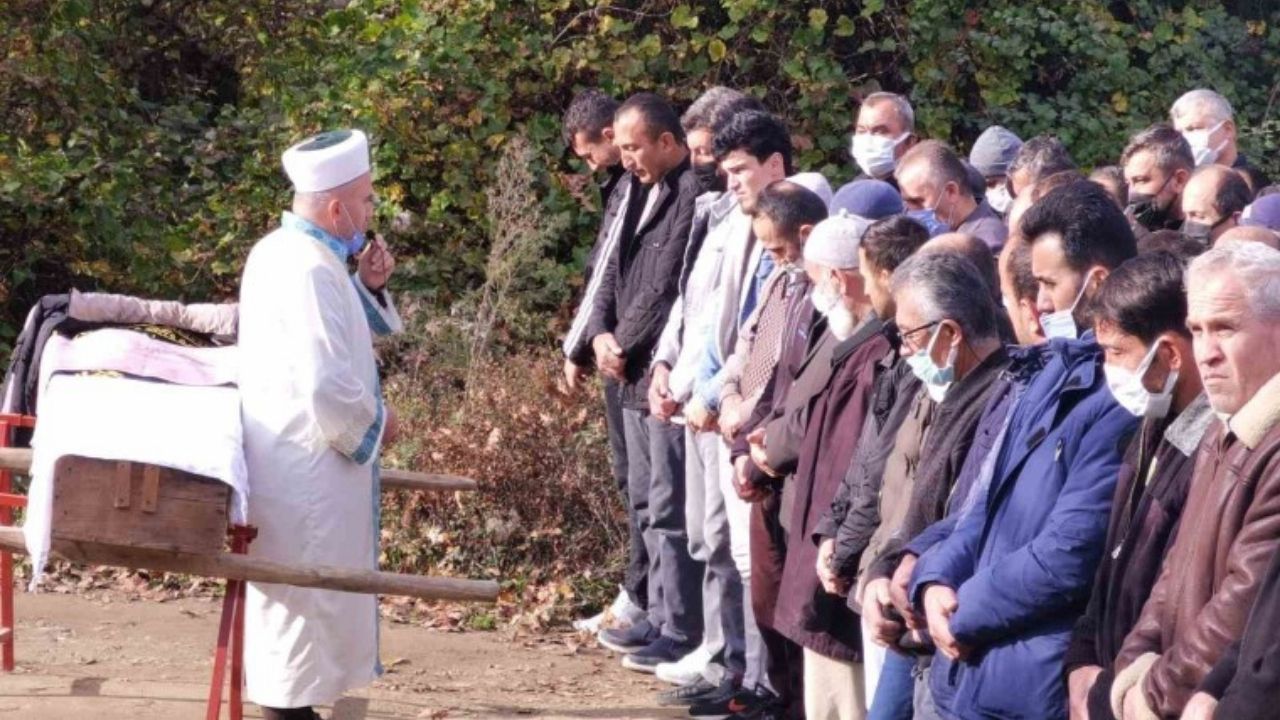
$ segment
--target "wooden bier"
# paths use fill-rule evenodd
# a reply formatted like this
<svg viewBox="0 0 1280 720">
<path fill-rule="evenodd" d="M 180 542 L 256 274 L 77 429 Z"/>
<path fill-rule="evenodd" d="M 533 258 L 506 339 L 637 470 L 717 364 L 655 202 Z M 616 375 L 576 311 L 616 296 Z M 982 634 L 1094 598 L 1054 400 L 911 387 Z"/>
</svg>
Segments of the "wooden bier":
<svg viewBox="0 0 1280 720">
<path fill-rule="evenodd" d="M 268 583 L 284 584 L 322 589 L 361 593 L 408 596 L 432 600 L 495 601 L 499 591 L 497 582 L 407 575 L 378 571 L 308 565 L 286 565 L 245 555 L 224 554 L 208 555 L 54 539 L 52 549 L 55 555 L 72 562 L 115 566 Z M 0 550 L 26 554 L 25 542 L 20 528 L 0 527 Z"/>
<path fill-rule="evenodd" d="M 458 476 L 421 473 L 389 468 L 381 468 L 381 483 L 383 491 L 399 490 L 437 492 L 442 491 L 474 491 L 479 488 L 475 480 Z M 0 470 L 6 470 L 24 475 L 30 471 L 32 451 L 26 448 L 0 448 Z"/>
</svg>

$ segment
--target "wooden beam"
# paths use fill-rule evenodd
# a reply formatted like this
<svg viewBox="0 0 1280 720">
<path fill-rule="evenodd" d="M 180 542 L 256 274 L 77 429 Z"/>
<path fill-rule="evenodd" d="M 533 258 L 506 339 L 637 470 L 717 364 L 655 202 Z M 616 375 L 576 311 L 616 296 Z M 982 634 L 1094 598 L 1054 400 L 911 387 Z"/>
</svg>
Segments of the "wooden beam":
<svg viewBox="0 0 1280 720">
<path fill-rule="evenodd" d="M 478 483 L 470 478 L 448 475 L 421 473 L 389 468 L 381 468 L 382 491 L 400 490 L 433 492 L 474 491 L 478 489 Z M 22 474 L 29 473 L 32 457 L 32 450 L 24 448 L 0 448 L 0 469 Z"/>
<path fill-rule="evenodd" d="M 247 555 L 222 554 L 210 556 L 81 542 L 62 541 L 55 538 L 52 549 L 55 555 L 72 562 L 168 572 L 359 593 L 416 597 L 431 600 L 449 600 L 495 602 L 500 588 L 496 582 L 411 575 L 378 571 L 315 565 L 282 564 Z M 27 552 L 21 528 L 0 527 L 0 550 L 23 554 Z"/>
</svg>

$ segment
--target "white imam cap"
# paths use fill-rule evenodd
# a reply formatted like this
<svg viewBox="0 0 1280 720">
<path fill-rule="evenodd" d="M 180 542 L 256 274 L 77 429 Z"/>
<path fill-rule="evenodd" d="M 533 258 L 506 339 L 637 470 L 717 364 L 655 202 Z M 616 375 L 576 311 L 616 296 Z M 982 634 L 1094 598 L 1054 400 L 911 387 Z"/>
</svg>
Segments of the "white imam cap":
<svg viewBox="0 0 1280 720">
<path fill-rule="evenodd" d="M 804 259 L 809 262 L 838 270 L 851 270 L 859 267 L 859 258 L 858 253 L 861 240 L 871 223 L 865 219 L 855 215 L 839 214 L 821 221 L 814 227 L 805 243 L 804 250 Z"/>
<path fill-rule="evenodd" d="M 296 192 L 304 193 L 319 192 L 339 187 L 369 172 L 370 162 L 367 136 L 361 130 L 340 130 L 320 133 L 291 147 L 282 154 L 283 167 Z"/>
</svg>

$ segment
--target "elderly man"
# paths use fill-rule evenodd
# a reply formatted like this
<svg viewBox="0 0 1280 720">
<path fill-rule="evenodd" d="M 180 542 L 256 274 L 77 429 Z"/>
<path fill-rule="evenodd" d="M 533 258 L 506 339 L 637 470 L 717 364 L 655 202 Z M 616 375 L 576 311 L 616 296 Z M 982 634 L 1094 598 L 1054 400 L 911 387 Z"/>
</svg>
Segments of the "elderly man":
<svg viewBox="0 0 1280 720">
<path fill-rule="evenodd" d="M 1203 254 L 1190 264 L 1187 283 L 1188 317 L 1196 361 L 1212 410 L 1226 420 L 1216 424 L 1204 439 L 1176 539 L 1157 582 L 1132 632 L 1124 640 L 1110 697 L 1113 713 L 1127 720 L 1177 716 L 1230 644 L 1240 638 L 1261 580 L 1280 542 L 1280 417 L 1280 337 L 1273 328 L 1280 317 L 1280 255 L 1259 243 L 1226 243 Z"/>
<path fill-rule="evenodd" d="M 1206 248 L 1216 243 L 1223 233 L 1237 226 L 1241 213 L 1254 198 L 1246 182 L 1237 172 L 1220 165 L 1207 165 L 1199 168 L 1193 173 L 1182 193 L 1181 206 L 1185 220 L 1182 226 L 1183 234 L 1202 243 Z"/>
<path fill-rule="evenodd" d="M 250 555 L 279 563 L 313 562 L 336 567 L 376 569 L 378 554 L 379 448 L 395 436 L 395 416 L 382 400 L 371 337 L 400 330 L 400 321 L 384 288 L 394 263 L 380 238 L 361 253 L 374 212 L 368 141 L 358 129 L 323 133 L 290 147 L 282 161 L 295 190 L 292 212 L 285 212 L 280 227 L 255 245 L 247 261 L 241 286 L 239 336 L 245 453 L 252 498 L 249 521 L 259 529 Z M 246 693 L 269 720 L 309 720 L 316 717 L 310 706 L 330 704 L 347 691 L 369 684 L 379 675 L 377 605 L 375 596 L 250 582 L 246 602 Z M 347 277 L 348 261 L 359 254 L 357 276 Z"/>
<path fill-rule="evenodd" d="M 923 712 L 965 717 L 992 715 L 1007 717 L 1065 718 L 1067 702 L 1060 666 L 1070 628 L 1083 606 L 1100 556 L 1122 443 L 1137 422 L 1110 397 L 1100 365 L 1101 352 L 1089 331 L 1081 340 L 1061 340 L 1016 354 L 1012 374 L 1016 386 L 999 401 L 1007 404 L 996 449 L 960 496 L 968 509 L 952 514 L 942 524 L 955 528 L 920 556 L 912 577 L 909 598 L 914 609 L 923 609 L 930 635 L 938 649 L 929 673 L 930 700 Z M 1075 338 L 1075 323 L 1091 320 L 1089 289 L 1134 253 L 1134 238 L 1122 214 L 1100 186 L 1081 180 L 1051 192 L 1029 210 L 1021 223 L 1032 247 L 1033 270 L 1055 312 L 1066 314 L 1071 332 L 1057 335 Z M 919 536 L 908 545 L 904 563 L 919 550 Z M 1044 323 L 1047 330 L 1061 323 Z"/>
<path fill-rule="evenodd" d="M 863 547 L 858 596 L 863 617 L 864 644 L 892 647 L 871 706 L 871 718 L 909 717 L 913 702 L 912 661 L 900 645 L 908 628 L 891 604 L 890 579 L 899 562 L 905 543 L 943 516 L 958 474 L 971 448 L 979 420 L 1009 361 L 998 331 L 996 303 L 983 290 L 988 281 L 964 256 L 948 251 L 922 251 L 895 271 L 893 285 L 898 327 L 903 329 L 900 353 L 923 388 L 894 438 L 874 511 L 880 522 Z"/>
<path fill-rule="evenodd" d="M 864 178 L 883 180 L 896 186 L 894 175 L 897 162 L 917 140 L 915 133 L 914 111 L 909 101 L 901 95 L 885 92 L 875 92 L 863 99 L 857 117 L 852 141 L 851 154 Z"/>
<path fill-rule="evenodd" d="M 648 400 L 651 416 L 663 422 L 686 424 L 682 408 L 692 394 L 698 366 L 705 351 L 704 317 L 726 244 L 731 236 L 749 233 L 749 220 L 739 212 L 737 196 L 727 191 L 712 151 L 715 127 L 745 95 L 723 87 L 713 87 L 697 99 L 682 118 L 701 191 L 696 201 L 693 224 L 682 268 L 680 294 L 673 306 L 653 356 Z M 743 672 L 742 588 L 731 556 L 729 530 L 724 498 L 719 487 L 719 434 L 685 426 L 685 518 L 691 558 L 703 565 L 702 608 L 705 630 L 702 644 L 676 662 L 660 662 L 650 669 L 662 680 L 682 686 L 662 697 L 671 702 L 696 701 L 715 691 L 722 681 L 734 682 Z M 639 652 L 625 661 L 633 669 L 639 669 L 649 656 Z"/>
<path fill-rule="evenodd" d="M 1135 224 L 1148 231 L 1180 228 L 1184 220 L 1180 198 L 1195 164 L 1190 147 L 1183 137 L 1168 124 L 1156 124 L 1140 132 L 1133 137 L 1123 151 L 1120 159 L 1128 189 L 1128 202 L 1126 213 Z"/>
<path fill-rule="evenodd" d="M 986 188 L 985 199 L 1000 216 L 1006 217 L 1010 210 L 1013 199 L 1009 186 L 1008 177 L 1009 169 L 1023 144 L 1018 136 L 1002 126 L 997 125 L 989 127 L 979 135 L 969 153 L 969 164 L 982 175 Z"/>
<path fill-rule="evenodd" d="M 613 142 L 613 118 L 619 104 L 614 98 L 598 90 L 590 89 L 576 95 L 562 117 L 562 132 L 566 143 L 574 154 L 584 161 L 592 172 L 604 175 L 599 188 L 604 211 L 594 245 L 584 267 L 583 284 L 584 292 L 562 345 L 565 360 L 563 370 L 567 389 L 573 393 L 594 367 L 594 355 L 587 332 L 587 325 L 601 286 L 607 260 L 616 250 L 617 238 L 616 225 L 627 194 L 625 174 L 618 148 Z M 647 604 L 648 557 L 636 518 L 629 511 L 628 522 L 630 532 L 628 565 L 618 594 L 609 608 L 589 618 L 575 621 L 575 629 L 597 633 L 609 617 L 625 625 L 642 618 Z M 606 424 L 611 454 L 613 478 L 627 505 L 627 454 L 623 427 L 620 385 L 606 375 L 602 378 Z"/>
<path fill-rule="evenodd" d="M 602 644 L 626 655 L 646 650 L 643 668 L 684 656 L 702 641 L 700 589 L 702 569 L 690 555 L 684 516 L 684 431 L 648 414 L 648 369 L 650 358 L 679 290 L 682 264 L 690 236 L 696 197 L 700 193 L 678 116 L 664 99 L 644 92 L 630 98 L 616 110 L 613 129 L 624 165 L 632 175 L 626 188 L 629 197 L 619 222 L 617 249 L 609 258 L 587 330 L 594 348 L 597 369 L 620 383 L 627 451 L 629 504 L 638 519 L 648 553 L 648 617 L 624 629 L 607 628 L 598 634 Z"/>
<path fill-rule="evenodd" d="M 998 253 L 1007 238 L 1007 229 L 1000 217 L 985 200 L 976 200 L 968 181 L 964 163 L 945 143 L 930 140 L 919 143 L 906 152 L 899 162 L 896 173 L 904 204 L 912 216 L 933 217 L 940 221 L 950 230 L 974 236 L 985 242 L 992 253 Z"/>
<path fill-rule="evenodd" d="M 1238 226 L 1224 233 L 1219 239 L 1219 244 L 1230 242 L 1257 242 L 1275 249 L 1280 249 L 1280 233 L 1256 226 Z"/>
<path fill-rule="evenodd" d="M 1109 695 L 1114 661 L 1151 592 L 1182 515 L 1198 445 L 1215 418 L 1204 395 L 1192 351 L 1192 337 L 1186 326 L 1185 261 L 1164 251 L 1130 259 L 1112 272 L 1095 299 L 1095 333 L 1104 352 L 1104 372 L 1110 389 L 1117 402 L 1141 421 L 1138 433 L 1126 451 L 1117 482 L 1103 556 L 1085 615 L 1076 623 L 1065 658 L 1071 717 L 1101 720 L 1111 717 Z"/>
<path fill-rule="evenodd" d="M 812 540 L 819 544 L 816 570 L 826 592 L 842 596 L 848 595 L 857 578 L 859 552 L 875 526 L 863 509 L 876 506 L 880 484 L 895 435 L 905 419 L 921 385 L 898 354 L 896 328 L 886 324 L 890 345 L 884 356 L 876 362 L 872 403 L 878 410 L 867 417 L 853 457 L 827 510 L 812 531 Z M 893 270 L 924 244 L 929 236 L 920 224 L 904 216 L 897 215 L 872 223 L 859 246 L 859 267 L 876 317 L 892 318 L 895 310 L 890 285 Z M 874 692 L 884 660 L 884 653 L 867 647 L 864 636 L 864 675 L 868 701 Z M 855 594 L 850 597 L 849 608 L 858 612 Z"/>
<path fill-rule="evenodd" d="M 1061 172 L 1076 170 L 1076 165 L 1065 147 L 1057 137 L 1049 135 L 1039 135 L 1028 140 L 1021 146 L 1007 170 L 1009 191 L 1014 198 L 1018 197 L 1024 190 L 1043 179 Z"/>
<path fill-rule="evenodd" d="M 1170 110 L 1170 120 L 1175 129 L 1183 135 L 1191 146 L 1196 165 L 1217 164 L 1249 172 L 1257 178 L 1259 188 L 1270 184 L 1265 176 L 1240 153 L 1238 146 L 1238 128 L 1234 120 L 1234 112 L 1229 102 L 1221 95 L 1209 89 L 1195 89 L 1184 94 L 1175 101 Z"/>
<path fill-rule="evenodd" d="M 814 357 L 830 366 L 826 372 L 800 375 L 788 391 L 788 405 L 803 404 L 808 414 L 797 450 L 794 476 L 786 482 L 794 500 L 788 531 L 787 552 L 775 617 L 776 629 L 803 648 L 805 718 L 820 720 L 863 717 L 866 699 L 862 691 L 861 648 L 857 618 L 838 595 L 825 592 L 814 570 L 818 550 L 809 539 L 821 515 L 826 511 L 848 466 L 869 408 L 878 361 L 889 348 L 884 322 L 874 315 L 858 265 L 858 246 L 870 223 L 856 216 L 840 215 L 821 222 L 814 230 L 805 246 L 805 265 L 814 289 L 811 297 L 815 309 L 825 317 L 832 340 L 827 358 Z M 765 431 L 754 436 L 752 457 L 767 474 L 774 468 L 773 437 Z"/>
</svg>

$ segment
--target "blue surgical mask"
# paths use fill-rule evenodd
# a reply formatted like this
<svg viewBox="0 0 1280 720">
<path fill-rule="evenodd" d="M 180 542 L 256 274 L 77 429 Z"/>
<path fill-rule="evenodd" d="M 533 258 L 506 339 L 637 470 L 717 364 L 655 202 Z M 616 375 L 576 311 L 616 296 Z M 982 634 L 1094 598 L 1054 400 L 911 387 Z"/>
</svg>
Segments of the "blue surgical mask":
<svg viewBox="0 0 1280 720">
<path fill-rule="evenodd" d="M 932 208 L 924 208 L 917 210 L 908 211 L 904 214 L 924 226 L 931 238 L 951 231 L 950 226 L 937 217 L 936 206 Z"/>
<path fill-rule="evenodd" d="M 344 239 L 350 256 L 356 256 L 366 243 L 366 236 L 364 232 L 359 231 L 356 227 L 352 216 L 343 203 L 339 201 L 340 206 L 347 217 L 348 221 L 352 228 L 352 234 Z"/>
<path fill-rule="evenodd" d="M 939 324 L 933 331 L 926 346 L 905 359 L 914 375 L 924 383 L 927 392 L 935 402 L 942 402 L 949 388 L 954 381 L 957 349 L 954 345 L 948 354 L 946 365 L 942 367 L 938 366 L 932 358 L 932 352 L 943 325 Z"/>
<path fill-rule="evenodd" d="M 1041 327 L 1047 339 L 1062 338 L 1073 340 L 1078 338 L 1079 332 L 1074 316 L 1074 311 L 1081 301 L 1088 287 L 1089 282 L 1092 276 L 1092 271 L 1085 276 L 1082 286 L 1070 308 L 1050 313 L 1042 313 L 1039 317 Z"/>
</svg>

